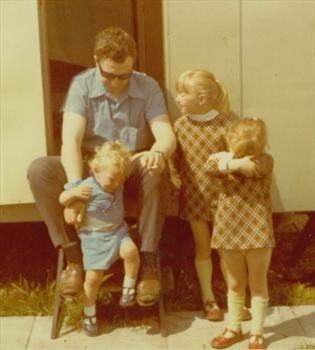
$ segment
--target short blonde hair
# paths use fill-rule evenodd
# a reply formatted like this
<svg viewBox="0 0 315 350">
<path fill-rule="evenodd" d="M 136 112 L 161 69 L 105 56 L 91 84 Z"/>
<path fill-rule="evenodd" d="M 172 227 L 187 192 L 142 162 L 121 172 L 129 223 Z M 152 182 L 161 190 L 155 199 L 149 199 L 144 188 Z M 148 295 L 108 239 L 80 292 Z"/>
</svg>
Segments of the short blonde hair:
<svg viewBox="0 0 315 350">
<path fill-rule="evenodd" d="M 257 156 L 264 153 L 267 143 L 267 130 L 265 122 L 261 119 L 255 118 L 243 118 L 230 127 L 225 137 L 229 150 L 233 152 L 236 158 L 240 158 L 246 156 Z"/>
<path fill-rule="evenodd" d="M 228 95 L 223 85 L 216 80 L 215 75 L 205 70 L 199 69 L 195 69 L 193 70 L 188 70 L 182 73 L 178 78 L 176 85 L 176 89 L 179 93 L 182 92 L 194 92 L 201 95 L 205 95 L 209 100 L 212 104 L 215 109 L 225 114 L 229 114 L 230 110 Z"/>
<path fill-rule="evenodd" d="M 131 164 L 131 155 L 129 151 L 120 141 L 116 141 L 112 142 L 109 141 L 104 143 L 101 147 L 97 149 L 95 154 L 93 158 L 89 161 L 89 165 L 92 170 L 97 170 L 98 172 L 106 170 L 110 166 L 116 166 L 120 169 L 124 176 L 128 174 Z"/>
</svg>

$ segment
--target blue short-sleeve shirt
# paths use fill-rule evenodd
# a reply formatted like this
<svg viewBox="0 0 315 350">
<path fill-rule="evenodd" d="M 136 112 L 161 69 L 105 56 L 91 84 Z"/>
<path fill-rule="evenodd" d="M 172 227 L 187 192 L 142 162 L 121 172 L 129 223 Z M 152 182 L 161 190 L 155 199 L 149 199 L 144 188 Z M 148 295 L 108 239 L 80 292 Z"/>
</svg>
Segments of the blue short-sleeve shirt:
<svg viewBox="0 0 315 350">
<path fill-rule="evenodd" d="M 124 92 L 116 102 L 103 84 L 101 78 L 99 71 L 95 68 L 91 68 L 86 70 L 74 77 L 70 87 L 62 109 L 63 112 L 71 112 L 79 114 L 87 119 L 87 123 L 82 145 L 82 149 L 89 152 L 93 152 L 96 146 L 100 146 L 106 141 L 120 140 L 131 150 L 137 151 L 149 148 L 152 144 L 152 135 L 148 124 L 153 118 L 166 113 L 165 99 L 157 82 L 143 73 L 134 71 Z"/>
</svg>

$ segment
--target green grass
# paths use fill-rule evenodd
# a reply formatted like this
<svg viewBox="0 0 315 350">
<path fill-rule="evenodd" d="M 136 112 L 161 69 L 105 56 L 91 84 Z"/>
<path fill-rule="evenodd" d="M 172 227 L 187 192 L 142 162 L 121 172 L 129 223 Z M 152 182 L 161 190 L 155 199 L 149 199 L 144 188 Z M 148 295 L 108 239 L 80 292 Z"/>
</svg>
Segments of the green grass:
<svg viewBox="0 0 315 350">
<path fill-rule="evenodd" d="M 42 316 L 51 314 L 52 307 L 55 287 L 55 282 L 49 279 L 44 283 L 30 282 L 24 278 L 19 278 L 18 280 L 10 283 L 0 285 L 0 316 L 20 316 L 37 315 Z"/>
<path fill-rule="evenodd" d="M 46 227 L 43 223 L 21 223 L 17 224 L 1 224 L 0 249 L 0 316 L 51 315 L 53 306 L 55 284 L 54 279 L 56 271 L 57 252 L 52 246 L 49 240 Z M 274 306 L 287 305 L 307 305 L 314 304 L 315 286 L 309 286 L 301 282 L 286 281 L 277 276 L 286 274 L 296 281 L 302 281 L 305 275 L 309 275 L 314 271 L 315 247 L 314 236 L 308 243 L 307 248 L 294 267 L 289 268 L 295 242 L 297 238 L 296 234 L 282 233 L 276 235 L 277 243 L 273 256 L 271 267 L 275 273 L 269 275 L 270 304 Z M 177 230 L 178 223 L 175 222 L 167 228 L 171 231 L 162 238 L 163 257 L 165 265 L 174 268 L 176 287 L 165 299 L 165 308 L 178 310 L 189 309 L 194 310 L 202 308 L 199 286 L 193 263 L 193 239 L 188 226 L 181 225 Z M 226 295 L 226 289 L 220 272 L 218 256 L 213 253 L 214 263 L 214 289 L 221 307 L 225 307 Z M 117 307 L 117 300 L 108 305 L 108 296 L 103 295 L 100 305 L 107 304 L 103 309 L 104 318 L 110 322 L 123 322 L 124 314 L 121 308 Z M 82 311 L 82 303 L 66 303 L 67 324 L 74 327 L 78 326 Z M 141 317 L 141 311 L 130 312 L 130 319 L 136 319 Z M 302 344 L 306 350 L 310 344 Z M 177 241 L 186 242 L 179 246 Z"/>
<path fill-rule="evenodd" d="M 55 282 L 49 277 L 45 283 L 30 282 L 24 278 L 20 278 L 16 281 L 0 285 L 0 316 L 24 316 L 33 315 L 42 316 L 51 315 L 52 311 L 54 298 Z M 288 284 L 290 283 L 273 283 L 270 287 L 270 302 L 272 306 L 290 305 L 314 305 L 315 287 L 307 286 L 300 283 Z M 170 297 L 165 299 L 167 308 L 179 310 L 186 309 L 196 309 L 202 305 L 198 302 L 198 295 L 194 296 L 188 285 L 187 290 L 182 293 L 178 291 L 173 291 Z M 82 300 L 74 300 L 74 302 L 65 302 L 66 325 L 79 328 L 82 312 Z M 109 306 L 112 298 L 111 295 L 103 294 L 99 302 L 101 306 L 106 307 L 107 318 L 111 317 L 111 321 L 115 321 L 115 317 L 120 318 L 115 309 L 115 305 Z M 114 299 L 113 304 L 118 303 Z M 304 348 L 309 350 L 309 347 Z"/>
<path fill-rule="evenodd" d="M 269 287 L 270 301 L 273 306 L 282 305 L 292 306 L 293 305 L 314 305 L 315 301 L 315 287 L 313 287 L 299 283 L 290 284 L 288 283 L 279 283 L 277 284 L 271 284 Z"/>
</svg>

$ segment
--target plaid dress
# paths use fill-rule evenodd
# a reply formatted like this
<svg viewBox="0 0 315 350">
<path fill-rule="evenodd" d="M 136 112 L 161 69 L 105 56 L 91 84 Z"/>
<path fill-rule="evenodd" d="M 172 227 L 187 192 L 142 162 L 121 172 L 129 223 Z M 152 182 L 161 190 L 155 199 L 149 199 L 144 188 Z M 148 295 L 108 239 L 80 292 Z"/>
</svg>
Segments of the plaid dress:
<svg viewBox="0 0 315 350">
<path fill-rule="evenodd" d="M 221 190 L 218 201 L 218 206 L 215 217 L 211 245 L 214 249 L 248 249 L 268 247 L 273 247 L 275 243 L 273 232 L 271 197 L 270 193 L 271 183 L 271 176 L 273 165 L 273 159 L 269 154 L 264 154 L 252 160 L 256 163 L 258 170 L 258 178 L 244 176 L 240 174 L 223 174 L 218 171 L 218 160 L 208 161 L 205 167 L 211 175 L 217 175 L 221 183 Z"/>
<path fill-rule="evenodd" d="M 183 219 L 191 221 L 212 221 L 216 208 L 219 190 L 216 178 L 206 173 L 204 166 L 210 155 L 217 152 L 226 150 L 226 144 L 223 136 L 226 131 L 235 120 L 236 116 L 232 113 L 228 116 L 220 114 L 211 120 L 205 121 L 196 121 L 185 115 L 176 120 L 174 126 L 174 130 L 178 140 L 178 147 L 174 157 L 174 164 L 181 176 L 182 183 L 179 195 L 179 216 Z"/>
</svg>

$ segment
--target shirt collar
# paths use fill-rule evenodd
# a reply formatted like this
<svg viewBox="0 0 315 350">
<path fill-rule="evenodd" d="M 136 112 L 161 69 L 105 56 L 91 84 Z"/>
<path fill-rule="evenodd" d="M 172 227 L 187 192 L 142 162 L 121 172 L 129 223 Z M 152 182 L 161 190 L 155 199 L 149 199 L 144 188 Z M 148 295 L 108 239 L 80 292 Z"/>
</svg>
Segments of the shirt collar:
<svg viewBox="0 0 315 350">
<path fill-rule="evenodd" d="M 220 112 L 214 109 L 211 109 L 210 111 L 204 114 L 195 114 L 189 115 L 189 118 L 195 121 L 199 121 L 204 122 L 211 120 L 218 116 L 220 113 Z"/>
<path fill-rule="evenodd" d="M 145 97 L 145 96 L 142 90 L 140 89 L 139 84 L 139 79 L 137 79 L 138 72 L 134 71 L 130 79 L 128 87 L 129 89 L 129 96 L 133 97 L 134 98 L 140 98 L 144 99 Z"/>
<path fill-rule="evenodd" d="M 110 93 L 108 92 L 102 82 L 102 78 L 100 73 L 98 69 L 94 67 L 94 73 L 92 85 L 90 93 L 90 97 L 93 98 L 105 95 L 109 97 L 111 97 Z M 135 98 L 145 98 L 144 94 L 139 87 L 138 82 L 136 78 L 137 72 L 133 70 L 133 73 L 126 88 L 126 89 L 122 95 L 122 97 L 127 97 L 129 96 Z"/>
</svg>

